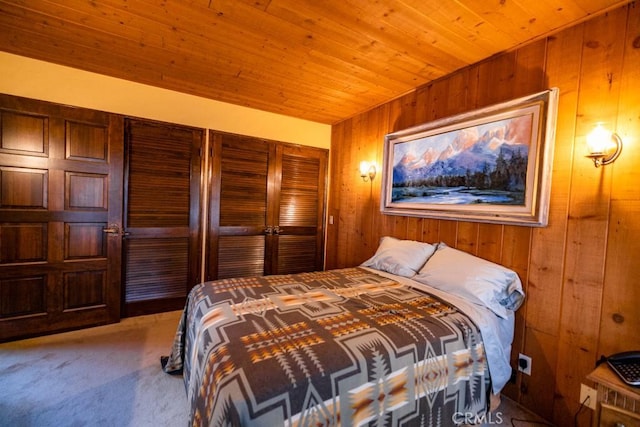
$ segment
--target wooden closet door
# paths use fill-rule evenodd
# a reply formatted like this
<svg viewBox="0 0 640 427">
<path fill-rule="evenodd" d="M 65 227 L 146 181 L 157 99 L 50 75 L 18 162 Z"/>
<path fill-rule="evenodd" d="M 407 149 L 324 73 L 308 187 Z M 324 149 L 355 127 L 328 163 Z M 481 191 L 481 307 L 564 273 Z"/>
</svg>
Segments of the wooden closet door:
<svg viewBox="0 0 640 427">
<path fill-rule="evenodd" d="M 323 269 L 324 235 L 324 218 L 326 175 L 328 152 L 324 150 L 212 131 L 210 139 L 213 147 L 211 175 L 207 270 L 207 280 L 237 277 L 284 274 Z"/>
<path fill-rule="evenodd" d="M 126 119 L 125 243 L 124 248 L 124 316 L 131 316 L 183 308 L 188 291 L 200 281 L 200 257 L 199 242 L 201 149 L 204 130 L 183 126 L 136 119 Z"/>
<path fill-rule="evenodd" d="M 324 218 L 326 182 L 328 155 L 327 151 L 314 148 L 289 145 L 283 145 L 279 147 L 278 166 L 279 173 L 276 180 L 277 201 L 273 207 L 277 214 L 277 232 L 273 236 L 277 240 L 272 257 L 272 271 L 277 274 L 287 274 L 322 270 L 324 258 Z"/>
<path fill-rule="evenodd" d="M 218 132 L 210 132 L 210 139 L 213 149 L 211 164 L 210 203 L 209 222 L 207 280 L 248 276 L 260 276 L 265 274 L 265 263 L 267 239 L 266 231 L 268 224 L 268 194 L 274 192 L 273 186 L 275 147 L 254 138 Z"/>
<path fill-rule="evenodd" d="M 123 132 L 122 118 L 111 114 L 4 95 L 0 95 L 0 340 L 4 340 L 118 321 L 120 317 L 121 267 Z"/>
</svg>

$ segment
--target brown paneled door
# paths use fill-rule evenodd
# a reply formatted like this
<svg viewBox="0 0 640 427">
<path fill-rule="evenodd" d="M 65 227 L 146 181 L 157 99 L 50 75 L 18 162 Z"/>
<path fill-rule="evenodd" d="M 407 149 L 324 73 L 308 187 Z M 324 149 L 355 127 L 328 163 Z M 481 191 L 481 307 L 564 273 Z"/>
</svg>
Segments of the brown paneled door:
<svg viewBox="0 0 640 427">
<path fill-rule="evenodd" d="M 126 166 L 125 181 L 125 220 L 123 274 L 125 284 L 124 299 L 124 317 L 183 308 L 187 293 L 200 279 L 200 244 L 199 231 L 201 151 L 204 133 L 202 129 L 138 119 L 127 119 L 125 123 Z"/>
<path fill-rule="evenodd" d="M 0 94 L 0 341 L 7 339 L 118 321 L 120 317 L 121 247 L 123 177 L 123 121 L 118 115 L 73 108 Z"/>
<path fill-rule="evenodd" d="M 208 237 L 207 280 L 235 277 L 292 273 L 319 270 L 323 269 L 324 237 L 323 223 L 328 151 L 324 150 L 237 135 L 211 131 L 210 136 L 212 147 Z"/>
</svg>

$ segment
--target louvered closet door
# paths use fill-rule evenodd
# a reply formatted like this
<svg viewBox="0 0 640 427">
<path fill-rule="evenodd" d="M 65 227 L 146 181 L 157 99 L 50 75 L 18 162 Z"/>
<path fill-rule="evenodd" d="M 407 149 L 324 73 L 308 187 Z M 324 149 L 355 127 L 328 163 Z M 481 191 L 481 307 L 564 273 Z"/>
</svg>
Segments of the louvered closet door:
<svg viewBox="0 0 640 427">
<path fill-rule="evenodd" d="M 126 123 L 126 155 L 124 275 L 125 279 L 125 315 L 130 316 L 182 308 L 188 291 L 199 282 L 200 260 L 199 242 L 200 152 L 204 130 L 157 122 L 129 119 Z"/>
<path fill-rule="evenodd" d="M 323 224 L 327 159 L 327 151 L 318 149 L 217 132 L 212 132 L 210 138 L 214 147 L 212 161 L 212 179 L 210 187 L 210 213 L 207 280 L 227 278 L 321 270 L 323 266 L 324 236 Z"/>
<path fill-rule="evenodd" d="M 207 280 L 232 277 L 257 276 L 265 275 L 265 262 L 267 239 L 265 232 L 268 222 L 268 192 L 273 193 L 273 174 L 275 147 L 253 138 L 223 133 L 211 132 L 210 141 L 213 147 L 210 199 L 208 259 Z"/>
<path fill-rule="evenodd" d="M 277 250 L 272 259 L 272 270 L 279 274 L 286 274 L 322 270 L 323 266 L 324 238 L 323 220 L 324 216 L 324 199 L 326 182 L 327 154 L 326 150 L 288 145 L 283 145 L 280 149 L 282 153 L 280 163 L 281 176 L 279 189 L 276 182 L 276 191 L 279 195 L 277 210 L 278 215 L 277 226 Z"/>
<path fill-rule="evenodd" d="M 123 154 L 123 118 L 111 114 L 4 95 L 0 95 L 0 341 L 9 339 L 119 321 L 120 316 L 121 272 L 122 180 Z"/>
</svg>

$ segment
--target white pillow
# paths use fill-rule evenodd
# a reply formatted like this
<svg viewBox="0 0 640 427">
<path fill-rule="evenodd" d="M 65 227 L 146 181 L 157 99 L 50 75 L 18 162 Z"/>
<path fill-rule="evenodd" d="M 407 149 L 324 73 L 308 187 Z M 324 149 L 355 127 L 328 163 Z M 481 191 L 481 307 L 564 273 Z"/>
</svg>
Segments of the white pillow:
<svg viewBox="0 0 640 427">
<path fill-rule="evenodd" d="M 448 246 L 441 242 L 433 255 L 413 279 L 444 291 L 457 295 L 473 302 L 487 307 L 497 315 L 503 318 L 507 318 L 509 310 L 516 311 L 523 302 L 524 296 L 520 279 L 515 272 L 502 266 Z"/>
<path fill-rule="evenodd" d="M 374 256 L 363 263 L 361 265 L 405 277 L 413 277 L 416 273 L 435 252 L 436 246 L 427 243 L 409 240 L 401 240 L 389 236 L 381 237 L 380 244 Z"/>
</svg>

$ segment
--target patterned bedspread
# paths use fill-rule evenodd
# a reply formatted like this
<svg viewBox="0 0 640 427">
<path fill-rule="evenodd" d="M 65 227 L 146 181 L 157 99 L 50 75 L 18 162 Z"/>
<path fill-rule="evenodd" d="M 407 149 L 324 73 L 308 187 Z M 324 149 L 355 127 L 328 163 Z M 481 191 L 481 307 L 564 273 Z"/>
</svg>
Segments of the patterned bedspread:
<svg viewBox="0 0 640 427">
<path fill-rule="evenodd" d="M 490 381 L 480 332 L 467 316 L 440 299 L 360 268 L 350 268 L 313 273 L 219 280 L 198 285 L 191 291 L 180 322 L 170 356 L 162 361 L 166 372 L 182 372 L 191 408 L 189 425 L 234 426 L 301 426 L 376 425 L 447 426 L 471 416 L 484 414 L 487 409 Z"/>
</svg>

